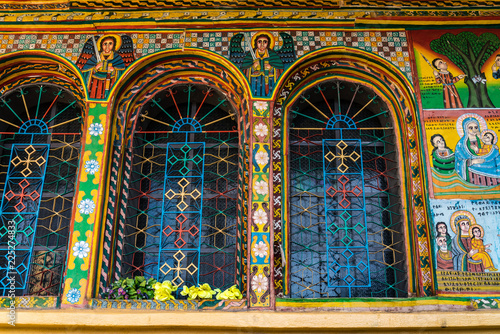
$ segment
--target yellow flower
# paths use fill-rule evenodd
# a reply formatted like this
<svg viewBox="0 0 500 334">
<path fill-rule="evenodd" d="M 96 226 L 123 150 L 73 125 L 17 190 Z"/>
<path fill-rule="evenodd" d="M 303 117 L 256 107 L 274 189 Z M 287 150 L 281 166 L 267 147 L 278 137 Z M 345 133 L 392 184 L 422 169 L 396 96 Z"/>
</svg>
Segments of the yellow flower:
<svg viewBox="0 0 500 334">
<path fill-rule="evenodd" d="M 183 290 L 180 295 L 187 296 L 188 296 L 188 300 L 199 299 L 208 299 L 212 298 L 213 295 L 217 292 L 213 290 L 212 289 L 209 284 L 205 283 L 197 287 L 193 286 L 192 286 L 188 288 L 187 286 L 183 286 Z"/>
<path fill-rule="evenodd" d="M 173 300 L 176 298 L 170 294 L 176 291 L 178 287 L 171 285 L 173 284 L 169 281 L 164 281 L 163 283 L 159 283 L 159 282 L 155 283 L 153 287 L 155 290 L 154 297 L 155 299 L 160 301 Z"/>
<path fill-rule="evenodd" d="M 237 285 L 233 285 L 233 286 L 229 288 L 222 292 L 221 293 L 219 289 L 219 292 L 216 297 L 216 299 L 221 300 L 238 299 L 242 299 L 243 297 L 242 293 L 240 291 L 236 286 Z"/>
</svg>

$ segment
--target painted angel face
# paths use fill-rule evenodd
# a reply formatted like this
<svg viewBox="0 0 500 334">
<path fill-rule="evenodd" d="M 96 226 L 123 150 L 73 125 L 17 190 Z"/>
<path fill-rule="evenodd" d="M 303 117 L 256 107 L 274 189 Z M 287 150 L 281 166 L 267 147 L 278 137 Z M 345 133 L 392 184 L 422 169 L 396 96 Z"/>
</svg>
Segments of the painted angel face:
<svg viewBox="0 0 500 334">
<path fill-rule="evenodd" d="M 107 38 L 103 40 L 102 45 L 102 52 L 106 54 L 107 54 L 111 53 L 114 49 L 114 40 L 111 38 Z"/>
<path fill-rule="evenodd" d="M 256 41 L 256 43 L 257 49 L 261 52 L 265 51 L 268 47 L 269 43 L 269 41 L 267 37 L 259 37 Z"/>
<path fill-rule="evenodd" d="M 497 55 L 495 59 L 495 65 L 498 67 L 500 67 L 500 55 Z"/>
</svg>

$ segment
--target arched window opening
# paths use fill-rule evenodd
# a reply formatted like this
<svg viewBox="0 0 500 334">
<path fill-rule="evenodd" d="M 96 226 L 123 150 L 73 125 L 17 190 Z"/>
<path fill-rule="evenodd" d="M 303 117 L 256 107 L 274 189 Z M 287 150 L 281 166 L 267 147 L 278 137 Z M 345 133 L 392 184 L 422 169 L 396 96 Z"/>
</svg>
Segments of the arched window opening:
<svg viewBox="0 0 500 334">
<path fill-rule="evenodd" d="M 82 109 L 72 93 L 55 85 L 43 84 L 22 86 L 0 97 L 0 190 L 2 194 L 0 214 L 1 218 L 0 237 L 0 287 L 2 295 L 11 295 L 14 289 L 16 295 L 59 296 L 67 253 L 67 248 L 80 146 Z"/>
<path fill-rule="evenodd" d="M 349 297 L 407 297 L 407 273 L 398 164 L 394 130 L 388 106 L 372 89 L 356 83 L 336 80 L 319 83 L 304 91 L 288 110 L 289 116 L 289 174 L 290 190 L 289 199 L 290 257 L 290 298 Z"/>
<path fill-rule="evenodd" d="M 116 270 L 120 277 L 140 276 L 153 277 L 160 281 L 169 280 L 176 286 L 209 283 L 212 287 L 224 289 L 239 282 L 236 276 L 236 250 L 238 187 L 238 152 L 239 136 L 237 131 L 236 114 L 231 104 L 221 92 L 207 86 L 189 84 L 176 86 L 158 92 L 140 111 L 133 138 L 131 177 L 123 183 L 128 188 L 126 217 L 121 228 L 124 236 L 122 246 L 118 240 Z"/>
</svg>

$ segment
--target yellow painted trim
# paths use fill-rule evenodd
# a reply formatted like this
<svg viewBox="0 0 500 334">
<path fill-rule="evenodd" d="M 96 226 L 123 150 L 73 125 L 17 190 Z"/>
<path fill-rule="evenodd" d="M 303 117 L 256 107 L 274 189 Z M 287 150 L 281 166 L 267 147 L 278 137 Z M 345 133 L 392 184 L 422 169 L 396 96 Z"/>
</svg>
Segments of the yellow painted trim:
<svg viewBox="0 0 500 334">
<path fill-rule="evenodd" d="M 71 310 L 30 311 L 17 309 L 15 329 L 5 321 L 0 323 L 0 333 L 16 329 L 23 333 L 38 333 L 46 331 L 52 333 L 64 333 L 78 329 L 78 332 L 119 331 L 123 333 L 135 332 L 148 333 L 154 332 L 163 333 L 195 332 L 216 333 L 243 331 L 274 332 L 301 332 L 308 333 L 320 331 L 368 331 L 372 332 L 409 330 L 422 331 L 448 329 L 472 331 L 487 330 L 491 331 L 500 329 L 500 312 L 491 311 L 429 312 L 400 313 L 386 312 L 308 312 L 304 313 L 286 312 L 219 312 L 215 311 L 195 312 L 176 312 L 121 310 Z M 0 311 L 0 318 L 7 319 L 8 311 Z"/>
<path fill-rule="evenodd" d="M 44 4 L 48 4 L 52 5 L 57 4 L 65 4 L 69 2 L 68 0 L 36 0 L 22 1 L 25 3 L 20 4 L 18 0 L 17 1 L 11 0 L 1 0 L 0 3 L 1 4 L 23 5 L 27 5 Z"/>
<path fill-rule="evenodd" d="M 365 19 L 361 18 L 357 20 L 363 24 L 378 25 L 382 24 L 386 26 L 395 25 L 400 27 L 403 26 L 428 26 L 429 22 L 427 18 L 420 20 L 403 20 L 397 19 L 393 20 L 369 19 Z M 457 20 L 443 20 L 439 17 L 432 21 L 432 25 L 437 26 L 457 25 L 458 24 L 466 26 L 469 25 L 489 25 L 496 24 L 500 23 L 500 20 L 496 19 L 488 19 L 466 20 L 459 21 Z M 465 18 L 471 18 L 469 16 Z"/>
<path fill-rule="evenodd" d="M 375 307 L 380 308 L 406 307 L 423 306 L 427 306 L 431 305 L 435 306 L 440 305 L 471 306 L 471 300 L 440 300 L 438 301 L 434 299 L 418 299 L 416 300 L 408 300 L 404 301 L 400 300 L 392 302 L 393 301 L 360 301 L 338 302 L 334 301 L 328 302 L 308 302 L 276 301 L 276 307 L 310 308 L 319 308 L 317 307 L 326 308 L 328 307 L 333 308 L 339 307 L 346 308 L 354 308 L 358 307 L 373 308 Z"/>
<path fill-rule="evenodd" d="M 471 297 L 475 299 L 488 298 L 495 298 L 499 299 L 500 297 L 500 292 L 491 292 L 491 289 L 489 290 L 490 292 L 483 293 L 475 292 L 455 292 L 441 291 L 437 288 L 437 295 L 441 297 L 460 298 L 467 298 Z"/>
</svg>

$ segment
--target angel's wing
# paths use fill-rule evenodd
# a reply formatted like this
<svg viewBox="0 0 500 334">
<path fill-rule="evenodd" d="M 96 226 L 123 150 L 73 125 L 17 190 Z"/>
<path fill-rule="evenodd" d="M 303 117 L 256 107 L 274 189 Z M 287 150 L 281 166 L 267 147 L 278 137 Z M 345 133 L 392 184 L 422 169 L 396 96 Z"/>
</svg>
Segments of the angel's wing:
<svg viewBox="0 0 500 334">
<path fill-rule="evenodd" d="M 97 64 L 88 64 L 89 60 L 94 56 L 95 56 L 95 52 L 94 41 L 92 37 L 87 40 L 87 41 L 84 46 L 80 55 L 75 65 L 81 69 L 84 69 L 88 67 L 92 67 L 96 65 Z M 96 42 L 99 38 L 99 36 L 95 36 L 95 37 Z"/>
<path fill-rule="evenodd" d="M 240 33 L 231 38 L 230 42 L 229 55 L 231 61 L 239 67 L 241 67 L 242 62 L 246 55 L 246 53 L 242 47 L 241 45 L 244 38 L 245 38 L 244 34 Z"/>
<path fill-rule="evenodd" d="M 126 35 L 121 36 L 122 40 L 122 44 L 119 50 L 117 51 L 122 58 L 126 67 L 132 63 L 135 59 L 134 55 L 133 42 L 130 36 Z"/>
<path fill-rule="evenodd" d="M 278 50 L 276 52 L 279 56 L 284 64 L 284 68 L 287 69 L 296 59 L 295 51 L 294 47 L 293 38 L 288 34 L 280 31 L 280 35 L 283 41 L 283 43 L 282 47 Z"/>
</svg>

